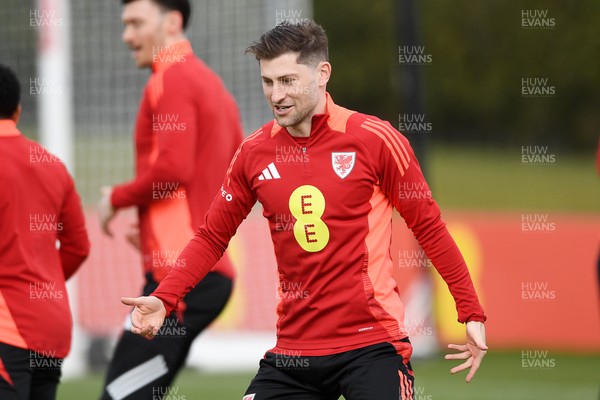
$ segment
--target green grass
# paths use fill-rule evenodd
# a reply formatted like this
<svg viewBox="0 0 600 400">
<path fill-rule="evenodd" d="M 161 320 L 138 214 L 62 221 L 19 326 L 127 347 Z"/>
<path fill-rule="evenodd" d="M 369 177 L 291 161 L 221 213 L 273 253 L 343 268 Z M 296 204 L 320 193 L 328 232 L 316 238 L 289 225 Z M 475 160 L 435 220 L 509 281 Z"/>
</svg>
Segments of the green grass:
<svg viewBox="0 0 600 400">
<path fill-rule="evenodd" d="M 215 399 L 213 400 L 241 399 L 246 388 L 254 375 L 254 372 L 224 374 L 220 373 L 205 373 L 189 369 L 185 369 L 179 376 L 173 386 L 172 393 L 176 393 L 181 397 L 177 400 Z M 84 378 L 68 380 L 60 384 L 57 399 L 60 400 L 89 400 L 99 398 L 101 392 L 103 381 L 103 377 L 99 375 L 91 375 Z M 174 394 L 173 399 L 178 398 Z"/>
<path fill-rule="evenodd" d="M 505 150 L 473 148 L 462 148 L 434 146 L 428 156 L 428 178 L 434 197 L 443 209 L 537 211 L 600 212 L 600 187 L 595 165 L 594 152 L 584 155 L 555 155 L 555 162 L 547 165 L 535 164 L 521 164 L 521 149 Z"/>
<path fill-rule="evenodd" d="M 595 168 L 594 150 L 582 156 L 555 154 L 555 162 L 548 165 L 522 165 L 521 149 L 493 149 L 454 147 L 437 145 L 430 148 L 427 160 L 428 180 L 432 188 L 434 197 L 443 209 L 460 210 L 485 210 L 595 212 L 600 211 L 600 187 Z M 85 204 L 95 204 L 99 195 L 98 188 L 102 185 L 118 183 L 131 179 L 133 171 L 133 151 L 131 139 L 126 134 L 109 138 L 95 137 L 80 137 L 76 143 L 76 177 L 78 188 Z"/>
<path fill-rule="evenodd" d="M 412 361 L 415 373 L 417 393 L 414 400 L 563 400 L 567 399 L 588 400 L 597 400 L 599 395 L 598 369 L 600 365 L 600 354 L 592 355 L 557 354 L 549 353 L 547 357 L 554 360 L 554 367 L 544 370 L 522 368 L 521 351 L 513 352 L 489 353 L 474 380 L 469 385 L 464 382 L 465 373 L 453 376 L 447 371 L 457 363 L 443 360 L 441 356 L 432 359 Z M 180 400 L 217 400 L 240 399 L 255 372 L 226 374 L 206 373 L 187 369 L 181 374 L 174 385 Z M 86 378 L 66 381 L 60 385 L 58 400 L 93 399 L 98 397 L 102 383 L 102 377 L 95 375 Z"/>
</svg>

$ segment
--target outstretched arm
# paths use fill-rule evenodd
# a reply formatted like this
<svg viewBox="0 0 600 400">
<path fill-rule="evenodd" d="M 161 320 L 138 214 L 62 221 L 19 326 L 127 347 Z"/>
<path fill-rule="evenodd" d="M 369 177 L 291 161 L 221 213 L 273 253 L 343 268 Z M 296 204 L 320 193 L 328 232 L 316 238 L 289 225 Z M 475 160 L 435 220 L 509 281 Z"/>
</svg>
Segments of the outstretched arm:
<svg viewBox="0 0 600 400">
<path fill-rule="evenodd" d="M 485 331 L 485 327 L 483 323 L 478 321 L 471 321 L 466 323 L 466 333 L 467 339 L 466 344 L 462 345 L 454 344 L 449 344 L 448 348 L 459 351 L 460 353 L 447 354 L 444 359 L 451 360 L 466 360 L 465 362 L 449 370 L 453 374 L 468 369 L 470 369 L 466 377 L 466 382 L 469 383 L 472 379 L 477 371 L 481 363 L 483 358 L 486 354 L 488 348 L 486 344 Z"/>
<path fill-rule="evenodd" d="M 121 298 L 121 302 L 126 305 L 134 306 L 131 316 L 132 327 L 131 332 L 144 336 L 150 339 L 157 335 L 163 323 L 166 316 L 166 310 L 161 300 L 153 296 L 145 296 L 135 298 L 125 297 Z"/>
<path fill-rule="evenodd" d="M 450 344 L 449 347 L 460 352 L 446 356 L 447 359 L 465 359 L 464 363 L 452 369 L 452 374 L 470 368 L 466 379 L 467 383 L 473 378 L 487 350 L 484 324 L 486 317 L 477 295 L 466 264 L 458 247 L 452 238 L 441 217 L 440 209 L 434 199 L 410 145 L 408 140 L 387 123 L 379 122 L 371 122 L 366 125 L 372 127 L 389 140 L 393 145 L 382 146 L 379 153 L 381 160 L 382 188 L 406 222 L 421 246 L 432 261 L 436 269 L 447 284 L 456 304 L 459 322 L 466 323 L 467 340 L 465 345 Z"/>
<path fill-rule="evenodd" d="M 121 299 L 124 304 L 136 307 L 132 315 L 133 333 L 141 334 L 151 338 L 157 333 L 165 317 L 178 307 L 178 304 L 187 293 L 200 282 L 224 253 L 237 228 L 246 217 L 256 201 L 255 195 L 247 184 L 243 173 L 244 157 L 240 155 L 241 147 L 233 159 L 220 192 L 216 196 L 205 217 L 205 223 L 196 231 L 195 235 L 182 251 L 176 263 L 177 267 L 173 267 L 152 294 L 148 297 L 128 298 Z"/>
</svg>

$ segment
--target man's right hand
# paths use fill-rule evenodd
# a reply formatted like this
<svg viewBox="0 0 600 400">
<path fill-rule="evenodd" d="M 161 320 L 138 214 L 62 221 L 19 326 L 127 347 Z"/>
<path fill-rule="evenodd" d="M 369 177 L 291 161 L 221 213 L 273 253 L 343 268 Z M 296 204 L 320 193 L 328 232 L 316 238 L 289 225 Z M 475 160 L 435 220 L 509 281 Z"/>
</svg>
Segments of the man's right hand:
<svg viewBox="0 0 600 400">
<path fill-rule="evenodd" d="M 111 199 L 112 193 L 112 187 L 106 186 L 100 187 L 101 197 L 97 205 L 97 209 L 100 226 L 103 232 L 110 237 L 112 237 L 112 233 L 109 228 L 109 223 L 114 217 L 116 213 L 115 209 L 112 205 Z"/>
<path fill-rule="evenodd" d="M 137 223 L 133 224 L 131 224 L 128 230 L 125 235 L 127 242 L 133 246 L 136 250 L 141 251 L 141 237 L 140 235 L 139 224 Z"/>
<path fill-rule="evenodd" d="M 154 296 L 144 296 L 135 298 L 127 297 L 120 298 L 122 303 L 129 306 L 134 306 L 131 316 L 132 327 L 130 331 L 150 339 L 157 335 L 164 321 L 166 314 L 166 310 L 161 300 Z"/>
</svg>

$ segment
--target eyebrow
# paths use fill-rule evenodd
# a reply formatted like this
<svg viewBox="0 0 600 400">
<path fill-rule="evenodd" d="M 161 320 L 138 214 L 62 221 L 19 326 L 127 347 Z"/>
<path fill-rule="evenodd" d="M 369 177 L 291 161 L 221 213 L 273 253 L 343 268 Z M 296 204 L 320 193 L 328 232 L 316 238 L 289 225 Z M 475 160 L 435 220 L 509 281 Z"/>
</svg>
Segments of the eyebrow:
<svg viewBox="0 0 600 400">
<path fill-rule="evenodd" d="M 125 19 L 122 19 L 121 22 L 124 25 L 135 23 L 141 21 L 141 19 L 139 18 L 129 18 Z"/>
<path fill-rule="evenodd" d="M 276 80 L 280 80 L 292 78 L 297 78 L 298 76 L 298 74 L 287 74 L 275 78 Z M 264 76 L 265 75 L 261 75 L 261 78 L 264 80 L 268 80 L 272 81 L 274 79 Z"/>
</svg>

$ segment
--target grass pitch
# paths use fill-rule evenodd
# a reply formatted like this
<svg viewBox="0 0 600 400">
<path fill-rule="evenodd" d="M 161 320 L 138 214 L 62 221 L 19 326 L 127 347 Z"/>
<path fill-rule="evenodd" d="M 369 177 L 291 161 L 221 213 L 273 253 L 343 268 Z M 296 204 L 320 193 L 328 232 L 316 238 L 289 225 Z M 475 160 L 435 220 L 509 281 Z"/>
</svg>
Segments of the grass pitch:
<svg viewBox="0 0 600 400">
<path fill-rule="evenodd" d="M 450 375 L 448 370 L 457 363 L 445 360 L 442 355 L 435 358 L 411 361 L 416 375 L 414 400 L 563 400 L 567 399 L 588 400 L 598 400 L 600 392 L 600 381 L 597 376 L 600 365 L 600 354 L 580 355 L 548 352 L 544 366 L 524 367 L 521 350 L 497 353 L 492 350 L 486 357 L 482 366 L 473 381 L 467 385 L 464 380 L 466 374 Z M 187 369 L 179 376 L 166 400 L 240 400 L 255 371 L 249 371 L 245 373 L 208 373 Z M 64 381 L 59 388 L 58 400 L 98 399 L 103 379 L 98 374 L 84 378 Z"/>
</svg>

